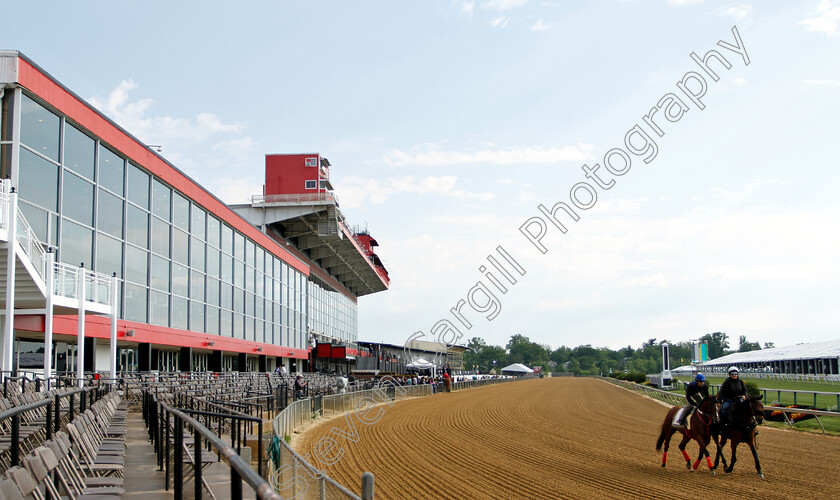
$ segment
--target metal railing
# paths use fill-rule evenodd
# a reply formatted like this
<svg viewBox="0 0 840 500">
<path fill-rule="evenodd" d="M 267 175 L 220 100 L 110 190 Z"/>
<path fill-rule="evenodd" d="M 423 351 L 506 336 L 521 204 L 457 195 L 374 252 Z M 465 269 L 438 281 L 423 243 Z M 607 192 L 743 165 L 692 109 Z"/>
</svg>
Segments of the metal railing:
<svg viewBox="0 0 840 500">
<path fill-rule="evenodd" d="M 338 198 L 333 194 L 327 191 L 319 191 L 321 192 L 306 193 L 284 194 L 252 195 L 252 205 L 256 206 L 265 205 L 278 205 L 287 204 L 310 203 L 325 203 L 338 205 Z"/>
<path fill-rule="evenodd" d="M 46 278 L 46 262 L 47 264 L 46 252 L 20 209 L 18 207 L 16 217 L 17 223 L 16 240 L 20 245 L 24 253 L 29 259 L 42 281 Z"/>
<path fill-rule="evenodd" d="M 648 386 L 606 377 L 599 378 L 606 382 L 638 392 L 655 399 L 677 406 L 681 406 L 685 404 L 685 397 L 681 394 L 666 391 Z M 837 418 L 840 417 L 840 412 L 836 412 L 820 410 L 815 410 L 799 408 L 788 408 L 781 406 L 774 406 L 764 405 L 765 412 L 780 412 L 784 414 L 785 420 L 792 429 L 794 421 L 787 414 L 799 414 L 814 415 L 824 435 L 826 432 L 824 427 L 819 419 L 820 416 Z M 762 397 L 765 401 L 767 397 Z"/>
<path fill-rule="evenodd" d="M 194 498 L 200 500 L 203 496 L 204 482 L 202 478 L 202 469 L 205 462 L 202 457 L 206 445 L 209 453 L 214 448 L 219 455 L 224 458 L 230 468 L 230 499 L 241 500 L 243 496 L 243 482 L 249 486 L 260 500 L 282 500 L 271 485 L 241 457 L 233 446 L 227 444 L 218 436 L 200 422 L 183 411 L 158 400 L 148 390 L 144 399 L 143 415 L 146 421 L 157 452 L 167 459 L 166 478 L 166 486 L 169 487 L 169 458 L 171 452 L 172 460 L 173 491 L 175 500 L 182 500 L 184 492 L 184 466 L 185 458 L 192 464 L 194 493 Z M 185 444 L 185 434 L 193 436 L 193 447 L 187 448 Z M 190 411 L 200 414 L 205 412 Z"/>
<path fill-rule="evenodd" d="M 52 295 L 70 299 L 77 299 L 78 295 L 78 291 L 79 267 L 55 261 L 53 270 L 54 274 Z M 107 306 L 111 305 L 111 291 L 113 284 L 112 278 L 103 274 L 85 270 L 83 276 L 85 291 L 85 301 Z"/>
</svg>

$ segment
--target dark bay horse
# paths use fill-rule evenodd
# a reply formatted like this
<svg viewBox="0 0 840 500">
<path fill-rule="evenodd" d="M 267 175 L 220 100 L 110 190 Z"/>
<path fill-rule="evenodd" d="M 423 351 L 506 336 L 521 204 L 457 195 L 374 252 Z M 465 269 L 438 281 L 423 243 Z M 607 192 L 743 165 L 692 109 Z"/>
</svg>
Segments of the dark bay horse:
<svg viewBox="0 0 840 500">
<path fill-rule="evenodd" d="M 748 445 L 754 458 L 756 470 L 760 478 L 764 478 L 756 448 L 756 441 L 757 425 L 763 423 L 764 417 L 764 408 L 761 401 L 762 396 L 752 396 L 744 400 L 734 403 L 729 411 L 734 412 L 735 423 L 731 426 L 712 429 L 720 432 L 720 443 L 716 452 L 715 468 L 722 459 L 725 472 L 731 473 L 737 460 L 736 451 L 738 444 L 743 442 Z M 728 440 L 730 442 L 731 452 L 731 460 L 728 466 L 723 453 L 723 449 Z"/>
<path fill-rule="evenodd" d="M 692 471 L 691 459 L 685 449 L 688 442 L 693 439 L 697 441 L 700 448 L 700 452 L 696 461 L 693 466 L 694 471 L 698 468 L 704 455 L 710 470 L 714 475 L 715 471 L 708 451 L 708 447 L 713 438 L 710 428 L 716 418 L 717 406 L 714 397 L 708 397 L 702 402 L 697 410 L 692 415 L 689 421 L 689 428 L 676 429 L 672 428 L 672 420 L 681 407 L 674 407 L 669 410 L 662 425 L 660 436 L 657 441 L 656 450 L 660 451 L 664 443 L 664 450 L 662 458 L 662 467 L 665 467 L 671 438 L 677 432 L 681 433 L 683 437 L 678 446 L 686 462 L 686 467 Z"/>
</svg>

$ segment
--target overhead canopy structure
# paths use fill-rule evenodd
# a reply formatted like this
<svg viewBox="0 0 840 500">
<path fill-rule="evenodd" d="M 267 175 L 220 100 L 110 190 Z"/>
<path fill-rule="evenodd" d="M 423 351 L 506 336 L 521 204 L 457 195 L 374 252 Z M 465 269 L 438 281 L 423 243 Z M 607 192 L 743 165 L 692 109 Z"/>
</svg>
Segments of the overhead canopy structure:
<svg viewBox="0 0 840 500">
<path fill-rule="evenodd" d="M 430 369 L 436 366 L 427 360 L 423 358 L 419 358 L 408 364 L 406 368 L 425 369 Z"/>
<path fill-rule="evenodd" d="M 764 371 L 776 373 L 834 375 L 840 374 L 838 363 L 840 359 L 840 340 L 805 344 L 743 352 L 734 353 L 702 363 L 703 369 L 707 371 L 724 371 L 730 366 L 734 365 L 743 371 Z"/>
<path fill-rule="evenodd" d="M 522 364 L 518 363 L 514 363 L 505 367 L 501 369 L 502 374 L 508 373 L 517 374 L 532 374 L 533 370 Z"/>
</svg>

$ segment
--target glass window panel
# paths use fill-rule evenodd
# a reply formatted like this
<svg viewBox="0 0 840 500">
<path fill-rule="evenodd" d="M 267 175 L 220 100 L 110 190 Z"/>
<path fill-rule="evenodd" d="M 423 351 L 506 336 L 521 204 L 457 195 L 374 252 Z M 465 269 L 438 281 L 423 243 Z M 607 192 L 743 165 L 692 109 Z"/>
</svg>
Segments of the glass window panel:
<svg viewBox="0 0 840 500">
<path fill-rule="evenodd" d="M 247 239 L 245 241 L 245 259 L 246 264 L 253 267 L 255 266 L 254 259 L 255 245 L 251 240 Z"/>
<path fill-rule="evenodd" d="M 150 324 L 166 327 L 169 326 L 169 296 L 167 293 L 150 290 Z"/>
<path fill-rule="evenodd" d="M 170 288 L 170 264 L 169 260 L 152 254 L 151 263 L 151 287 L 160 290 L 166 291 L 168 292 Z"/>
<path fill-rule="evenodd" d="M 220 334 L 226 336 L 231 336 L 232 330 L 232 312 L 223 310 L 220 313 Z"/>
<path fill-rule="evenodd" d="M 222 283 L 221 287 L 220 304 L 222 308 L 227 309 L 233 309 L 233 287 L 230 285 Z"/>
<path fill-rule="evenodd" d="M 265 328 L 265 324 L 261 319 L 257 319 L 255 323 L 255 340 L 258 342 L 262 342 L 266 343 Z"/>
<path fill-rule="evenodd" d="M 100 144 L 99 153 L 99 165 L 98 182 L 101 187 L 104 187 L 121 196 L 124 195 L 123 187 L 125 162 L 122 158 L 107 148 Z"/>
<path fill-rule="evenodd" d="M 22 199 L 54 212 L 58 212 L 58 179 L 59 167 L 21 147 L 20 151 L 19 166 L 18 193 Z"/>
<path fill-rule="evenodd" d="M 237 232 L 234 232 L 234 256 L 236 259 L 244 261 L 244 256 L 245 240 L 244 236 Z"/>
<path fill-rule="evenodd" d="M 256 318 L 265 319 L 265 301 L 261 298 L 257 297 L 255 300 L 255 310 L 254 314 Z"/>
<path fill-rule="evenodd" d="M 189 271 L 188 267 L 172 262 L 172 276 L 171 281 L 172 293 L 178 295 L 185 297 L 188 295 L 189 281 Z"/>
<path fill-rule="evenodd" d="M 221 224 L 219 220 L 212 216 L 208 216 L 207 221 L 207 230 L 206 239 L 209 244 L 215 247 L 220 248 L 220 230 Z"/>
<path fill-rule="evenodd" d="M 171 318 L 170 327 L 179 329 L 186 330 L 188 326 L 188 301 L 184 298 L 173 296 L 171 299 Z"/>
<path fill-rule="evenodd" d="M 66 171 L 63 179 L 62 200 L 62 215 L 70 218 L 89 226 L 93 226 L 93 204 L 94 184 Z"/>
<path fill-rule="evenodd" d="M 118 238 L 122 238 L 123 220 L 123 201 L 106 191 L 100 189 L 97 207 L 97 228 L 101 231 L 105 232 Z"/>
<path fill-rule="evenodd" d="M 221 260 L 221 279 L 228 283 L 232 283 L 233 277 L 233 261 L 232 257 L 223 254 Z"/>
<path fill-rule="evenodd" d="M 191 256 L 190 261 L 190 267 L 194 270 L 205 271 L 205 243 L 195 238 L 192 238 L 190 252 Z"/>
<path fill-rule="evenodd" d="M 245 305 L 244 312 L 246 315 L 253 316 L 254 314 L 254 308 L 255 296 L 251 293 L 245 292 Z"/>
<path fill-rule="evenodd" d="M 137 283 L 144 285 L 148 285 L 148 252 L 126 244 L 125 249 L 125 279 Z"/>
<path fill-rule="evenodd" d="M 206 308 L 205 327 L 205 332 L 209 334 L 219 334 L 220 330 L 219 328 L 220 312 L 218 308 L 209 306 Z"/>
<path fill-rule="evenodd" d="M 170 225 L 166 222 L 156 217 L 152 217 L 151 234 L 151 247 L 152 251 L 163 256 L 169 257 L 170 243 Z"/>
<path fill-rule="evenodd" d="M 244 317 L 244 338 L 252 341 L 256 340 L 255 338 L 254 319 L 249 317 Z"/>
<path fill-rule="evenodd" d="M 21 125 L 20 136 L 21 142 L 42 154 L 58 162 L 60 127 L 60 118 L 24 94 L 21 104 Z"/>
<path fill-rule="evenodd" d="M 177 192 L 173 192 L 172 201 L 172 208 L 173 212 L 172 217 L 172 221 L 175 226 L 180 228 L 185 231 L 189 231 L 189 221 L 190 217 L 189 210 L 189 201 Z"/>
<path fill-rule="evenodd" d="M 191 208 L 191 218 L 190 231 L 191 235 L 202 240 L 206 239 L 206 214 L 202 208 L 197 205 L 193 204 Z"/>
<path fill-rule="evenodd" d="M 223 225 L 221 231 L 221 250 L 225 253 L 233 255 L 233 231 L 228 225 Z"/>
<path fill-rule="evenodd" d="M 90 180 L 94 180 L 95 156 L 96 145 L 94 140 L 69 123 L 65 123 L 64 146 L 64 151 L 63 164 L 68 168 Z"/>
<path fill-rule="evenodd" d="M 195 300 L 203 302 L 205 297 L 205 275 L 199 272 L 193 271 L 191 272 L 190 289 L 190 297 Z"/>
<path fill-rule="evenodd" d="M 256 254 L 255 258 L 256 268 L 258 272 L 264 272 L 265 268 L 265 250 L 260 247 L 256 247 Z"/>
<path fill-rule="evenodd" d="M 187 233 L 177 229 L 173 229 L 172 234 L 172 259 L 177 262 L 184 264 L 188 264 L 189 248 L 189 237 Z"/>
<path fill-rule="evenodd" d="M 59 247 L 59 253 L 60 261 L 74 265 L 79 265 L 83 262 L 87 268 L 92 268 L 92 263 L 93 234 L 92 230 L 85 228 L 68 220 L 62 219 L 61 240 Z"/>
<path fill-rule="evenodd" d="M 95 270 L 100 273 L 111 275 L 116 272 L 118 277 L 122 277 L 122 242 L 116 239 L 97 233 L 96 262 L 96 266 Z"/>
<path fill-rule="evenodd" d="M 126 241 L 146 249 L 148 249 L 149 214 L 131 205 L 126 206 L 126 227 L 125 229 Z"/>
<path fill-rule="evenodd" d="M 153 214 L 169 222 L 170 220 L 171 189 L 167 186 L 156 179 L 154 179 L 152 183 L 152 204 Z"/>
<path fill-rule="evenodd" d="M 147 321 L 147 288 L 138 286 L 126 282 L 125 287 L 125 299 L 124 319 L 130 321 L 136 321 L 144 323 Z"/>
<path fill-rule="evenodd" d="M 233 288 L 233 311 L 240 313 L 244 312 L 244 295 L 245 295 L 243 290 L 239 288 Z"/>
<path fill-rule="evenodd" d="M 127 174 L 127 181 L 126 198 L 130 201 L 147 210 L 149 207 L 149 190 L 150 178 L 149 174 L 133 164 L 129 163 Z"/>
<path fill-rule="evenodd" d="M 244 316 L 241 314 L 234 313 L 233 318 L 234 322 L 232 336 L 236 338 L 244 338 Z"/>
<path fill-rule="evenodd" d="M 259 296 L 264 296 L 264 285 L 265 279 L 264 275 L 257 271 L 255 282 L 255 293 Z"/>
<path fill-rule="evenodd" d="M 190 301 L 190 309 L 189 328 L 191 331 L 204 332 L 204 305 L 202 302 Z"/>
<path fill-rule="evenodd" d="M 49 217 L 47 212 L 41 209 L 22 201 L 19 206 L 24 216 L 37 237 L 42 243 L 47 243 Z"/>
<path fill-rule="evenodd" d="M 245 276 L 245 266 L 244 262 L 238 260 L 234 262 L 234 283 L 237 287 L 244 288 Z"/>
<path fill-rule="evenodd" d="M 207 270 L 206 271 L 208 275 L 215 277 L 220 277 L 220 251 L 216 249 L 208 244 L 207 249 L 207 263 L 206 261 Z"/>
<path fill-rule="evenodd" d="M 255 281 L 254 277 L 255 273 L 254 269 L 250 267 L 245 267 L 245 289 L 251 292 L 255 291 Z"/>
<path fill-rule="evenodd" d="M 206 302 L 211 305 L 218 306 L 220 305 L 220 283 L 218 280 L 208 276 L 206 280 L 207 282 L 207 291 Z"/>
</svg>

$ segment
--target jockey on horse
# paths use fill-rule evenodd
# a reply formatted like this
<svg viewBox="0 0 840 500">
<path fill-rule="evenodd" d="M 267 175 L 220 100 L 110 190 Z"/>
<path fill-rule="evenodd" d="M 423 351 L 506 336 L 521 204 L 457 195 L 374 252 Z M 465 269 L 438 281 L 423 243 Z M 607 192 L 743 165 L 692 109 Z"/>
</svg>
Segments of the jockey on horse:
<svg viewBox="0 0 840 500">
<path fill-rule="evenodd" d="M 742 401 L 747 399 L 748 393 L 745 382 L 739 378 L 739 370 L 735 365 L 728 369 L 729 377 L 723 382 L 717 395 L 718 402 L 722 402 L 720 410 L 720 419 L 726 425 L 730 425 L 734 424 L 734 414 L 728 410 L 737 401 Z"/>
<path fill-rule="evenodd" d="M 703 401 L 709 397 L 708 387 L 705 381 L 705 377 L 702 373 L 698 373 L 693 381 L 687 385 L 685 397 L 687 402 L 685 406 L 678 411 L 673 420 L 672 426 L 676 429 L 680 429 L 684 428 L 686 420 Z"/>
</svg>

